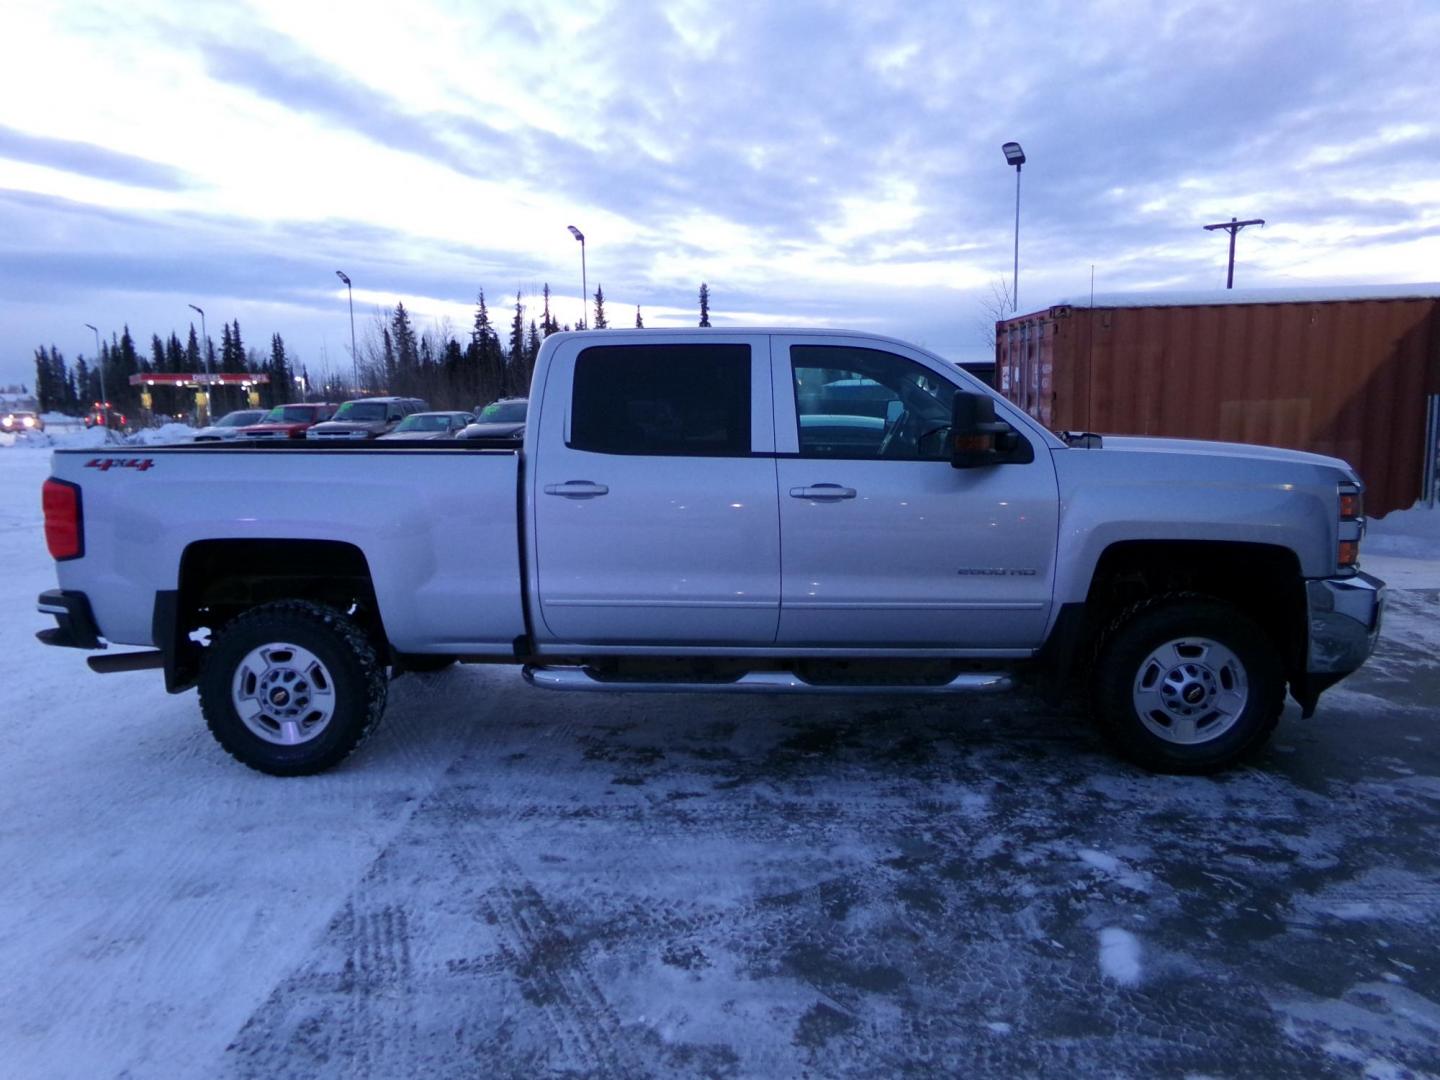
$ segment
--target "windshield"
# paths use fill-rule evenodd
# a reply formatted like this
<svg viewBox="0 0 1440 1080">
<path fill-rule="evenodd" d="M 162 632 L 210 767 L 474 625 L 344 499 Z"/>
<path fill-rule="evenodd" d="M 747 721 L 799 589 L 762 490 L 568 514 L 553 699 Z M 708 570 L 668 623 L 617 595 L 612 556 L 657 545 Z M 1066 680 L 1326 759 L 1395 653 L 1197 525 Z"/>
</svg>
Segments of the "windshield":
<svg viewBox="0 0 1440 1080">
<path fill-rule="evenodd" d="M 277 406 L 271 409 L 264 417 L 265 423 L 294 422 L 308 423 L 315 419 L 316 413 L 315 407 L 299 405 L 291 405 L 289 406 Z"/>
<path fill-rule="evenodd" d="M 335 414 L 334 419 L 361 422 L 385 421 L 386 417 L 386 404 L 379 402 L 352 402 L 343 403 Z"/>
<path fill-rule="evenodd" d="M 395 432 L 421 431 L 428 432 L 448 430 L 448 416 L 444 414 L 413 414 L 405 419 L 396 427 Z"/>
<path fill-rule="evenodd" d="M 484 423 L 497 423 L 522 422 L 526 419 L 527 407 L 527 402 L 506 402 L 504 403 L 493 403 L 485 407 L 480 414 L 478 421 Z"/>
<path fill-rule="evenodd" d="M 260 410 L 246 410 L 231 413 L 226 415 L 215 424 L 219 427 L 232 427 L 245 426 L 256 423 L 263 414 Z"/>
</svg>

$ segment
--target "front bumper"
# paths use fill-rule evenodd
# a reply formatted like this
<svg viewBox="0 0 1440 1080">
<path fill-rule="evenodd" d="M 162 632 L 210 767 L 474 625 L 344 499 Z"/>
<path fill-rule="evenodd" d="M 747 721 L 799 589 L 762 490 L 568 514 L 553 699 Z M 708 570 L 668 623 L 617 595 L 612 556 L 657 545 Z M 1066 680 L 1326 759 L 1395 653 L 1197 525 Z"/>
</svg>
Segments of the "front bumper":
<svg viewBox="0 0 1440 1080">
<path fill-rule="evenodd" d="M 43 644 L 84 649 L 104 649 L 107 644 L 102 640 L 86 593 L 68 590 L 48 590 L 38 596 L 37 609 L 43 614 L 50 614 L 56 619 L 57 627 L 37 632 L 36 636 Z"/>
<path fill-rule="evenodd" d="M 1380 629 L 1386 595 L 1385 582 L 1363 572 L 1351 577 L 1306 581 L 1308 627 L 1307 672 L 1318 674 L 1347 674 L 1357 669 L 1370 656 Z"/>
<path fill-rule="evenodd" d="M 1320 695 L 1327 689 L 1361 666 L 1372 653 L 1380 629 L 1386 597 L 1385 582 L 1361 572 L 1354 577 L 1306 581 L 1308 638 L 1305 670 L 1291 677 L 1291 690 L 1306 718 L 1313 714 Z"/>
</svg>

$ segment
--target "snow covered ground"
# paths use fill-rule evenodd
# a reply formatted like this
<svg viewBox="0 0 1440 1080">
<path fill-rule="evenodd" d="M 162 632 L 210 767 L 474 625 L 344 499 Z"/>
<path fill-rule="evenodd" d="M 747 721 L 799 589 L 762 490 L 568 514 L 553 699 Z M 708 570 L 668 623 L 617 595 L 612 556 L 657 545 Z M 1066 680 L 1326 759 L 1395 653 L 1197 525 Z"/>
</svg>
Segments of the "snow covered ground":
<svg viewBox="0 0 1440 1080">
<path fill-rule="evenodd" d="M 1256 765 L 1215 780 L 1148 777 L 1111 759 L 1076 713 L 1021 695 L 949 706 L 903 699 L 744 699 L 543 694 L 507 670 L 468 668 L 396 681 L 380 733 L 345 766 L 321 778 L 285 781 L 252 774 L 227 759 L 205 732 L 193 694 L 167 697 L 155 672 L 95 677 L 79 652 L 39 647 L 33 597 L 54 582 L 40 531 L 38 491 L 49 453 L 0 448 L 0 549 L 6 618 L 0 629 L 8 708 L 0 739 L 0 1076 L 21 1078 L 715 1076 L 1043 1075 L 1340 1077 L 1440 1075 L 1440 732 L 1440 550 L 1426 521 L 1392 514 L 1367 541 L 1366 568 L 1396 583 L 1381 649 L 1368 668 L 1330 693 L 1310 722 L 1289 709 L 1273 746 Z"/>
</svg>

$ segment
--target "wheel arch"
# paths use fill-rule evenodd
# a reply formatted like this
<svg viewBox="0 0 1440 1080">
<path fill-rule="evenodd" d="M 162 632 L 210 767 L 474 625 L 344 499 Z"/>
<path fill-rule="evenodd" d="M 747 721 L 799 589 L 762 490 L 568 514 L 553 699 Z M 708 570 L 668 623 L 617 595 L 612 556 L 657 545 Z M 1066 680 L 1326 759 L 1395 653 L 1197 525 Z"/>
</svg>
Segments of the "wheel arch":
<svg viewBox="0 0 1440 1080">
<path fill-rule="evenodd" d="M 1277 646 L 1286 677 L 1292 681 L 1303 673 L 1307 638 L 1305 589 L 1298 555 L 1286 546 L 1256 542 L 1196 540 L 1124 540 L 1109 544 L 1098 558 L 1084 601 L 1062 605 L 1041 656 L 1051 669 L 1057 685 L 1068 684 L 1073 677 L 1087 675 L 1105 630 L 1119 613 L 1150 597 L 1171 593 L 1196 593 L 1230 603 L 1254 619 Z"/>
<path fill-rule="evenodd" d="M 190 688 L 197 680 L 204 647 L 190 637 L 204 628 L 213 634 L 233 618 L 260 604 L 289 599 L 314 601 L 350 613 L 383 653 L 388 642 L 367 559 L 359 547 L 344 541 L 297 539 L 225 539 L 192 542 L 182 552 L 176 589 L 157 592 L 151 631 L 155 645 L 163 654 L 167 690 L 174 693 Z"/>
</svg>

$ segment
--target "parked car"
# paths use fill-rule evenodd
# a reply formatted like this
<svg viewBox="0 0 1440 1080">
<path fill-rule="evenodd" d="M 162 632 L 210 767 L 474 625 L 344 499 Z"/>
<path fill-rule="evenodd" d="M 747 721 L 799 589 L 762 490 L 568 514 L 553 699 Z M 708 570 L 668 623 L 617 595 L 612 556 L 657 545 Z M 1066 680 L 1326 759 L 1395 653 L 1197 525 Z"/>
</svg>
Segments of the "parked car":
<svg viewBox="0 0 1440 1080">
<path fill-rule="evenodd" d="M 406 417 L 389 433 L 378 437 L 383 440 L 427 440 L 452 438 L 475 420 L 474 414 L 466 412 L 416 412 Z"/>
<path fill-rule="evenodd" d="M 45 426 L 42 419 L 38 413 L 31 411 L 7 411 L 0 418 L 0 430 L 8 432 L 43 431 Z"/>
<path fill-rule="evenodd" d="M 457 436 L 464 439 L 505 438 L 519 439 L 523 438 L 528 408 L 528 398 L 508 398 L 495 401 L 477 410 L 477 420 Z"/>
<path fill-rule="evenodd" d="M 392 431 L 407 415 L 428 410 L 428 404 L 420 399 L 396 397 L 376 397 L 347 401 L 340 406 L 332 419 L 307 431 L 306 438 L 311 439 L 361 440 L 377 438 Z"/>
<path fill-rule="evenodd" d="M 265 409 L 244 409 L 230 412 L 212 424 L 198 430 L 194 437 L 194 442 L 228 441 L 237 437 L 241 429 L 258 422 L 267 415 Z"/>
<path fill-rule="evenodd" d="M 338 406 L 333 403 L 297 403 L 273 407 L 260 422 L 240 429 L 238 437 L 247 440 L 303 439 L 313 425 L 327 420 L 336 413 Z"/>
<path fill-rule="evenodd" d="M 722 339 L 700 328 L 550 334 L 541 345 L 533 376 L 535 410 L 524 445 L 430 441 L 405 454 L 357 444 L 351 453 L 309 453 L 285 444 L 238 464 L 223 459 L 241 447 L 147 448 L 144 455 L 57 450 L 43 492 L 46 538 L 60 586 L 41 595 L 38 608 L 58 621 L 40 640 L 89 650 L 127 643 L 147 650 L 91 657 L 93 671 L 161 669 L 170 692 L 196 687 L 210 732 L 243 764 L 275 775 L 311 774 L 335 765 L 360 744 L 385 709 L 388 670 L 434 670 L 454 660 L 516 664 L 536 687 L 602 692 L 953 694 L 1002 691 L 1018 677 L 1040 676 L 1055 694 L 1090 701 L 1111 744 L 1151 770 L 1206 773 L 1244 761 L 1264 745 L 1280 719 L 1287 687 L 1306 718 L 1326 690 L 1366 661 L 1379 631 L 1385 584 L 1360 570 L 1365 514 L 1358 475 L 1339 459 L 1273 448 L 1142 437 L 1056 434 L 939 356 L 890 338 L 840 331 L 727 328 Z M 868 424 L 853 424 L 855 402 L 830 402 L 833 413 L 806 412 L 802 390 L 839 374 L 883 386 L 889 399 Z M 860 430 L 870 436 L 838 448 L 842 433 Z M 701 708 L 671 695 L 661 708 Z"/>
<path fill-rule="evenodd" d="M 117 431 L 127 431 L 131 427 L 127 416 L 109 403 L 97 403 L 88 410 L 83 419 L 84 428 L 105 427 Z"/>
</svg>

